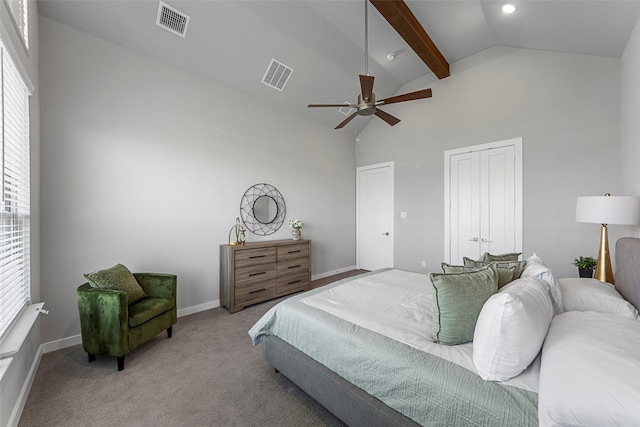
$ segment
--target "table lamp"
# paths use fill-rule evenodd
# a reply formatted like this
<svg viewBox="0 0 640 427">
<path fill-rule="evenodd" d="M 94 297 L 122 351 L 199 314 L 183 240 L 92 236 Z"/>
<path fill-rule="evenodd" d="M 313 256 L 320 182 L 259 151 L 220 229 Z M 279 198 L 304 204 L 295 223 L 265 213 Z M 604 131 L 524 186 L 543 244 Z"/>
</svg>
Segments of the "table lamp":
<svg viewBox="0 0 640 427">
<path fill-rule="evenodd" d="M 595 274 L 595 278 L 601 281 L 615 284 L 609 252 L 607 224 L 630 225 L 636 225 L 640 224 L 640 197 L 622 196 L 611 196 L 608 192 L 603 196 L 578 197 L 576 208 L 576 222 L 589 223 L 598 223 L 602 225 L 601 232 L 600 244 Z"/>
</svg>

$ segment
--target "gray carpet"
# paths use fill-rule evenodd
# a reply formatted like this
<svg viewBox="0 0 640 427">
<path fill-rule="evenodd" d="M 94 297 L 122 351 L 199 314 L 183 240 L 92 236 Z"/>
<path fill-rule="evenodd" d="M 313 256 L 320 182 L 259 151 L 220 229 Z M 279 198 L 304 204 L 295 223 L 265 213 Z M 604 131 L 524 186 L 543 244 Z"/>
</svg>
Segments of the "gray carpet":
<svg viewBox="0 0 640 427">
<path fill-rule="evenodd" d="M 20 421 L 19 426 L 169 426 L 344 426 L 340 421 L 282 375 L 276 374 L 269 364 L 262 359 L 260 346 L 253 347 L 247 331 L 277 300 L 250 307 L 231 316 L 223 307 L 179 318 L 170 340 L 164 332 L 125 357 L 125 370 L 118 372 L 115 357 L 97 356 L 96 361 L 89 363 L 81 345 L 42 355 L 42 359 Z"/>
</svg>

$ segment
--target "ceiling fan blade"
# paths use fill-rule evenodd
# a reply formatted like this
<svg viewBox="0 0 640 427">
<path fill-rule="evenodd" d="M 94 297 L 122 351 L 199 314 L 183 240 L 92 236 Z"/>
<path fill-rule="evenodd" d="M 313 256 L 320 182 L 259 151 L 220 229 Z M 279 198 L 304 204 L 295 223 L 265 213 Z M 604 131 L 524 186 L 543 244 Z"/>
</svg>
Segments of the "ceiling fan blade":
<svg viewBox="0 0 640 427">
<path fill-rule="evenodd" d="M 376 109 L 376 111 L 374 114 L 383 120 L 391 126 L 393 126 L 400 122 L 401 120 L 379 109 Z"/>
<path fill-rule="evenodd" d="M 338 107 L 336 108 L 345 107 L 355 108 L 358 106 L 354 104 L 310 104 L 309 103 L 308 108 L 323 107 Z"/>
<path fill-rule="evenodd" d="M 354 117 L 358 115 L 358 112 L 356 111 L 349 116 L 343 121 L 334 128 L 336 129 L 340 129 L 342 128 L 351 121 Z"/>
<path fill-rule="evenodd" d="M 428 98 L 432 96 L 432 89 L 426 89 L 418 91 L 395 96 L 378 101 L 375 105 L 386 105 L 401 102 L 421 99 Z"/>
<path fill-rule="evenodd" d="M 363 100 L 371 100 L 372 93 L 373 89 L 374 80 L 374 76 L 366 75 L 359 75 L 361 88 L 361 94 Z"/>
</svg>

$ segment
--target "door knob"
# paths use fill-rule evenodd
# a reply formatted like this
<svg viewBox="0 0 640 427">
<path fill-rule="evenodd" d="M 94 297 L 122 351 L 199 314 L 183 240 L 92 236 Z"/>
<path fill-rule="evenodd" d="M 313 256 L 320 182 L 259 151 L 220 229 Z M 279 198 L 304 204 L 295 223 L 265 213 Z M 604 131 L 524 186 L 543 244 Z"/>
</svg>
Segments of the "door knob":
<svg viewBox="0 0 640 427">
<path fill-rule="evenodd" d="M 474 238 L 468 240 L 471 241 L 476 242 L 480 239 L 478 237 L 474 237 Z"/>
<path fill-rule="evenodd" d="M 389 232 L 386 232 L 382 233 L 382 235 L 384 235 L 389 236 Z"/>
</svg>

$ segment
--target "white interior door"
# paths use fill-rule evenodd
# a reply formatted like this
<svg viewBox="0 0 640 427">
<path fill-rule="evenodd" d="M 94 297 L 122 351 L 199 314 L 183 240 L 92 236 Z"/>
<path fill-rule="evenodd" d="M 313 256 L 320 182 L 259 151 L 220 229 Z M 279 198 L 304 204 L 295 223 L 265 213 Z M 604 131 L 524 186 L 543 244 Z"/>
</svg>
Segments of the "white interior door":
<svg viewBox="0 0 640 427">
<path fill-rule="evenodd" d="M 485 252 L 496 254 L 511 252 L 522 252 L 522 138 L 510 140 L 447 151 L 445 157 L 445 262 L 461 265 L 465 256 L 476 259 Z"/>
<path fill-rule="evenodd" d="M 450 165 L 450 213 L 451 225 L 450 240 L 457 243 L 451 246 L 451 263 L 461 265 L 464 256 L 476 259 L 480 254 L 479 240 L 480 232 L 480 182 L 478 178 L 480 174 L 479 156 L 472 152 L 451 156 Z"/>
<path fill-rule="evenodd" d="M 357 204 L 356 208 L 357 222 L 357 265 L 359 269 L 372 270 L 394 266 L 394 235 L 393 231 L 394 221 L 394 199 L 393 162 L 380 164 L 357 168 L 357 177 L 356 194 Z"/>
<path fill-rule="evenodd" d="M 493 254 L 507 253 L 516 251 L 515 244 L 516 239 L 515 232 L 515 182 L 514 145 L 480 151 L 480 162 L 482 166 L 480 170 L 481 194 L 481 218 L 480 253 L 489 252 Z"/>
</svg>

